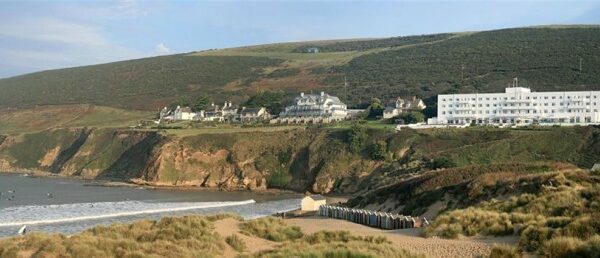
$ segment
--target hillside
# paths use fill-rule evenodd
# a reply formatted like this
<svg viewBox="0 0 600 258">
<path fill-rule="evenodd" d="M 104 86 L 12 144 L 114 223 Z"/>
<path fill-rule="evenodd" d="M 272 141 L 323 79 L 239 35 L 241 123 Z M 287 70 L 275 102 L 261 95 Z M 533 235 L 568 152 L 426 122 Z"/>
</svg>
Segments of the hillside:
<svg viewBox="0 0 600 258">
<path fill-rule="evenodd" d="M 418 95 L 427 99 L 441 93 L 499 91 L 517 75 L 524 86 L 529 86 L 538 91 L 549 90 L 587 90 L 600 88 L 600 27 L 592 26 L 554 27 L 522 28 L 470 33 L 452 33 L 392 38 L 286 43 L 205 51 L 34 73 L 0 80 L 0 107 L 32 106 L 43 104 L 91 104 L 114 107 L 153 110 L 170 103 L 182 96 L 209 95 L 217 102 L 229 99 L 239 103 L 260 90 L 282 90 L 291 95 L 299 91 L 324 90 L 337 95 L 353 107 L 369 101 L 371 97 L 390 98 L 400 95 Z M 320 53 L 305 53 L 310 47 L 319 47 Z M 349 80 L 349 88 L 343 89 L 344 76 Z M 578 70 L 581 57 L 583 69 Z"/>
<path fill-rule="evenodd" d="M 381 129 L 369 129 L 299 128 L 290 127 L 279 130 L 235 131 L 218 133 L 200 130 L 194 134 L 103 128 L 58 128 L 16 135 L 0 135 L 0 171 L 38 171 L 65 176 L 76 176 L 92 179 L 108 179 L 160 186 L 186 186 L 233 190 L 253 190 L 260 191 L 270 188 L 281 188 L 303 192 L 307 190 L 320 193 L 357 193 L 365 198 L 354 200 L 355 205 L 382 203 L 391 198 L 395 203 L 403 199 L 395 196 L 393 189 L 410 189 L 402 186 L 414 175 L 427 175 L 428 171 L 444 168 L 449 169 L 448 175 L 462 175 L 457 180 L 464 180 L 463 175 L 488 171 L 498 171 L 507 168 L 526 171 L 551 167 L 557 162 L 573 164 L 585 168 L 600 160 L 600 129 L 592 127 L 548 128 L 537 130 L 521 130 L 474 128 L 459 130 L 430 130 L 418 131 L 406 130 L 399 133 Z M 419 213 L 408 209 L 404 213 Z"/>
</svg>

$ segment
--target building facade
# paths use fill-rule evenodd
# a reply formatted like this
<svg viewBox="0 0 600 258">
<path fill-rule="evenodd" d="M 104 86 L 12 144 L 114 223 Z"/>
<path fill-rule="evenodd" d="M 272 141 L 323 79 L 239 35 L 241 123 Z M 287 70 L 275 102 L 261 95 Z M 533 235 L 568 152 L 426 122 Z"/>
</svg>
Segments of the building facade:
<svg viewBox="0 0 600 258">
<path fill-rule="evenodd" d="M 347 115 L 347 106 L 340 101 L 338 97 L 332 96 L 322 92 L 319 94 L 307 94 L 301 93 L 301 95 L 294 100 L 295 104 L 287 107 L 280 114 L 278 120 L 280 122 L 288 122 L 292 121 L 303 122 L 324 122 L 339 121 L 345 119 Z"/>
<path fill-rule="evenodd" d="M 510 87 L 505 89 L 505 93 L 459 94 L 452 94 L 438 95 L 438 102 L 437 117 L 429 120 L 428 123 L 435 124 L 588 124 L 600 122 L 600 91 L 574 91 L 552 92 L 531 92 L 530 88 L 518 87 Z"/>
<path fill-rule="evenodd" d="M 388 104 L 383 113 L 383 119 L 387 119 L 395 117 L 405 112 L 416 110 L 420 111 L 426 108 L 426 106 L 422 100 L 413 96 L 412 99 L 404 99 L 399 97 L 394 101 Z"/>
</svg>

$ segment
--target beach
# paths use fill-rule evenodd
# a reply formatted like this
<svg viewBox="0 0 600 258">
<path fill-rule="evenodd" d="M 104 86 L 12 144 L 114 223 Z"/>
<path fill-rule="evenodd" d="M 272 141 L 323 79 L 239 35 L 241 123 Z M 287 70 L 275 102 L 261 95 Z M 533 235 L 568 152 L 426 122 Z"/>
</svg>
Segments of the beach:
<svg viewBox="0 0 600 258">
<path fill-rule="evenodd" d="M 426 238 L 422 237 L 422 229 L 418 228 L 412 229 L 390 230 L 382 230 L 346 221 L 315 216 L 308 217 L 285 219 L 286 223 L 291 226 L 299 226 L 305 234 L 309 234 L 323 230 L 331 231 L 342 230 L 349 231 L 352 235 L 361 236 L 382 236 L 387 238 L 397 249 L 405 249 L 417 253 L 423 254 L 429 257 L 472 257 L 485 256 L 489 255 L 490 251 L 495 244 L 513 244 L 517 241 L 516 237 L 483 237 L 454 239 Z M 229 218 L 215 222 L 215 231 L 224 236 L 235 234 L 244 240 L 247 244 L 249 253 L 254 253 L 275 248 L 279 243 L 274 242 L 259 238 L 241 234 L 238 227 L 239 221 Z M 237 253 L 232 249 L 226 250 L 224 256 L 229 257 L 234 257 Z"/>
</svg>

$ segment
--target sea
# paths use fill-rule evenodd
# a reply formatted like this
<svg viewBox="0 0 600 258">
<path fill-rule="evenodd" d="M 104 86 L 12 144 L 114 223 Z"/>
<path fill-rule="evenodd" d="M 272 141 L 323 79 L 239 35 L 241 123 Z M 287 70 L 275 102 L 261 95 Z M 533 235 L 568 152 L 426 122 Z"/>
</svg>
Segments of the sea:
<svg viewBox="0 0 600 258">
<path fill-rule="evenodd" d="M 27 226 L 27 231 L 73 234 L 98 225 L 109 225 L 115 223 L 124 223 L 147 219 L 157 220 L 166 216 L 205 215 L 224 213 L 236 213 L 246 219 L 253 219 L 299 208 L 301 195 L 292 193 L 225 192 L 221 191 L 198 190 L 157 189 L 142 187 L 120 186 L 102 186 L 99 182 L 78 179 L 33 177 L 25 174 L 0 173 L 0 237 L 15 236 L 22 226 Z"/>
</svg>

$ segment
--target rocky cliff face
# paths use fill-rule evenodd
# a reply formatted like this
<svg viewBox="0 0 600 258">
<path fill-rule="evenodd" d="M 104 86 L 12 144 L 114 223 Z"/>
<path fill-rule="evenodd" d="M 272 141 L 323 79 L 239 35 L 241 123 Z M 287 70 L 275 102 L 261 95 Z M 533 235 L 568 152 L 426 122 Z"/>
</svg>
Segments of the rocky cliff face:
<svg viewBox="0 0 600 258">
<path fill-rule="evenodd" d="M 279 188 L 300 191 L 308 190 L 319 193 L 340 192 L 353 192 L 352 182 L 363 179 L 382 164 L 365 158 L 348 150 L 344 133 L 302 129 L 283 132 L 261 132 L 201 135 L 187 137 L 165 136 L 152 132 L 105 129 L 58 129 L 31 134 L 0 137 L 0 171 L 43 171 L 68 176 L 77 176 L 90 179 L 106 179 L 126 181 L 149 185 L 202 187 L 226 190 L 264 190 L 268 188 Z"/>
</svg>

